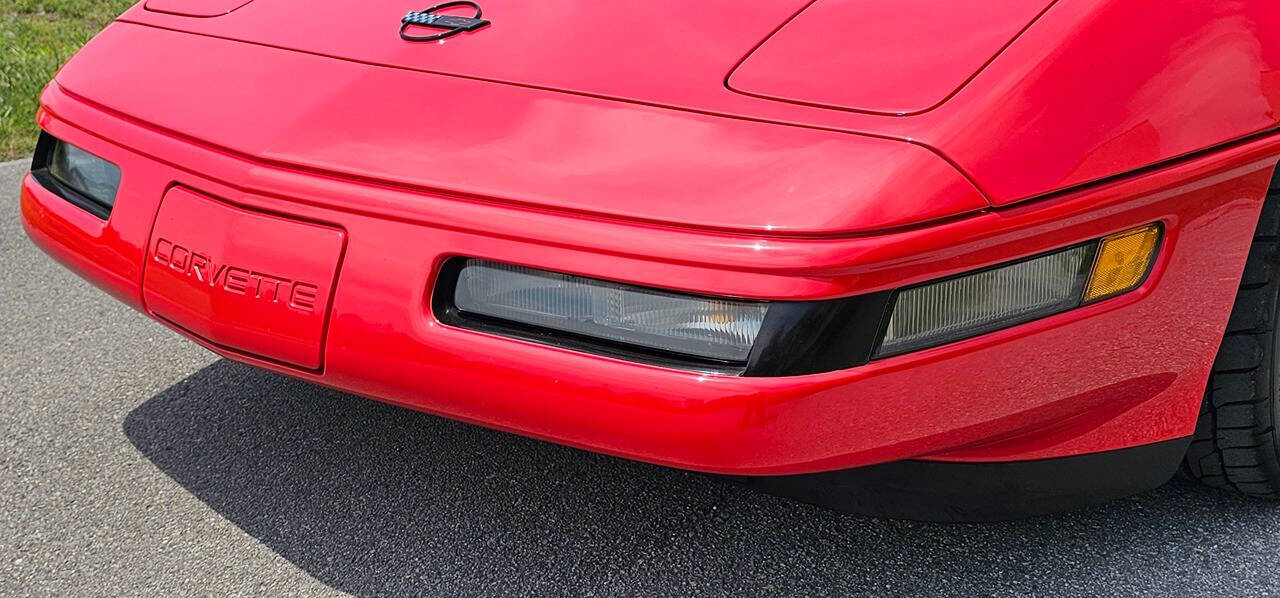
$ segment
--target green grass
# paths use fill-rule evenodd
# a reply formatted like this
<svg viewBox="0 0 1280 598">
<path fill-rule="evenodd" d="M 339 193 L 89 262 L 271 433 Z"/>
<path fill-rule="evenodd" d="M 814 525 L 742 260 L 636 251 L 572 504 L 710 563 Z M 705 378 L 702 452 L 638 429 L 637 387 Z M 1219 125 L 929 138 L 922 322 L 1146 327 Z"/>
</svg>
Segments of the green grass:
<svg viewBox="0 0 1280 598">
<path fill-rule="evenodd" d="M 40 91 L 62 64 L 81 46 L 136 0 L 0 0 L 0 161 L 25 156 L 33 150 L 38 132 L 34 119 Z"/>
</svg>

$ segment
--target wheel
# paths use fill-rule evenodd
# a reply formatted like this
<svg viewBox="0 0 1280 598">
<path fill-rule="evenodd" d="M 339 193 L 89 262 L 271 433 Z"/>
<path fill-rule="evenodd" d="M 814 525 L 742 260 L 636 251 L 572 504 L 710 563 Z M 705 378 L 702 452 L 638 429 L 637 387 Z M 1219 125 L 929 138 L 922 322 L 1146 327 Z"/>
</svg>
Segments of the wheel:
<svg viewBox="0 0 1280 598">
<path fill-rule="evenodd" d="M 1277 372 L 1280 368 L 1280 354 L 1277 350 L 1277 325 L 1280 319 L 1280 173 L 1278 169 L 1263 208 L 1225 336 L 1212 369 L 1193 438 L 1184 461 L 1184 473 L 1207 484 L 1262 498 L 1280 499 L 1280 440 L 1277 436 Z"/>
</svg>

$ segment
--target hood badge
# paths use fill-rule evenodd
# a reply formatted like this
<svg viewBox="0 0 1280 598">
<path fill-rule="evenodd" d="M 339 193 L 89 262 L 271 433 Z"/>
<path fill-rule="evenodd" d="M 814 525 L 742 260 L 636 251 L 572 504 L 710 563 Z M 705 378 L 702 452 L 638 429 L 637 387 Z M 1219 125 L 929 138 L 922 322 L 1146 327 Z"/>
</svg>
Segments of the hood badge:
<svg viewBox="0 0 1280 598">
<path fill-rule="evenodd" d="M 400 30 L 400 37 L 406 41 L 417 42 L 425 42 L 441 40 L 465 31 L 472 31 L 488 26 L 491 22 L 482 18 L 482 10 L 478 4 L 470 0 L 455 0 L 447 2 L 419 11 L 412 11 L 402 18 L 402 24 Z M 471 17 L 436 14 L 438 11 L 459 6 L 473 7 L 476 13 Z M 442 32 L 429 35 L 412 35 L 407 32 L 410 27 L 425 27 L 446 30 Z"/>
</svg>

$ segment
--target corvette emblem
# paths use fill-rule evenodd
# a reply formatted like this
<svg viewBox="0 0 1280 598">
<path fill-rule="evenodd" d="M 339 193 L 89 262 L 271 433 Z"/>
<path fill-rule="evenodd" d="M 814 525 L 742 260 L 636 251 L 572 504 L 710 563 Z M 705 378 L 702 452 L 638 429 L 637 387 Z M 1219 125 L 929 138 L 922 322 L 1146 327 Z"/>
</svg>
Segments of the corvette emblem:
<svg viewBox="0 0 1280 598">
<path fill-rule="evenodd" d="M 421 11 L 412 11 L 402 18 L 402 24 L 400 30 L 400 37 L 406 41 L 421 42 L 441 40 L 465 31 L 473 31 L 484 27 L 490 24 L 489 20 L 482 19 L 482 11 L 478 3 L 468 0 L 456 0 L 437 5 Z M 436 11 L 458 6 L 466 6 L 474 8 L 475 12 L 474 16 L 470 17 L 436 14 Z M 428 35 L 412 35 L 407 32 L 410 27 L 425 27 L 446 30 L 439 33 Z"/>
<path fill-rule="evenodd" d="M 152 253 L 154 261 L 188 277 L 197 286 L 206 286 L 210 289 L 245 296 L 255 300 L 284 305 L 291 309 L 306 313 L 314 313 L 319 299 L 319 286 L 307 282 L 271 275 L 255 270 L 225 263 L 219 264 L 208 254 L 190 249 L 164 238 L 159 238 Z"/>
</svg>

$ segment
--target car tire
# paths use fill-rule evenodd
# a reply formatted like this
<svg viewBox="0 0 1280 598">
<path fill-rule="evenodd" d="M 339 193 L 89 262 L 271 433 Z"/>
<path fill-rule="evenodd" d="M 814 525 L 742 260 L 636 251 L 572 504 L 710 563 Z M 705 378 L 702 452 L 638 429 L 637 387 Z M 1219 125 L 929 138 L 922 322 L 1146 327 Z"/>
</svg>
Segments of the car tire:
<svg viewBox="0 0 1280 598">
<path fill-rule="evenodd" d="M 1280 409 L 1277 405 L 1277 373 L 1280 369 L 1280 354 L 1277 350 L 1277 325 L 1280 321 L 1280 172 L 1276 172 L 1262 210 L 1230 319 L 1209 378 L 1193 438 L 1186 455 L 1183 468 L 1185 474 L 1206 484 L 1261 498 L 1280 499 L 1280 441 L 1276 433 Z"/>
</svg>

